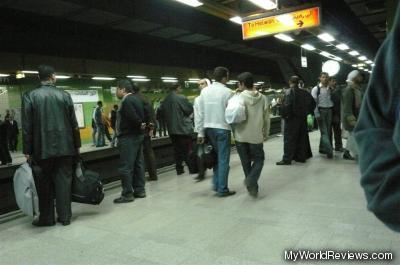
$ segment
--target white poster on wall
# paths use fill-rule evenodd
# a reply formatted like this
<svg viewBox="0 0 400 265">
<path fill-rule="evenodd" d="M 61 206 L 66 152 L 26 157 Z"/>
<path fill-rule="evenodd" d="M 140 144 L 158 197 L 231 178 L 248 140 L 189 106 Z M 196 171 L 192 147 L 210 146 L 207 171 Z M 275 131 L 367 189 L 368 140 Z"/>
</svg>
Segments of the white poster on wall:
<svg viewBox="0 0 400 265">
<path fill-rule="evenodd" d="M 70 94 L 74 103 L 77 102 L 95 102 L 99 101 L 98 91 L 96 90 L 64 90 Z"/>
<path fill-rule="evenodd" d="M 79 128 L 83 128 L 85 127 L 84 118 L 83 104 L 81 103 L 74 103 L 74 107 L 75 113 L 78 123 Z"/>
</svg>

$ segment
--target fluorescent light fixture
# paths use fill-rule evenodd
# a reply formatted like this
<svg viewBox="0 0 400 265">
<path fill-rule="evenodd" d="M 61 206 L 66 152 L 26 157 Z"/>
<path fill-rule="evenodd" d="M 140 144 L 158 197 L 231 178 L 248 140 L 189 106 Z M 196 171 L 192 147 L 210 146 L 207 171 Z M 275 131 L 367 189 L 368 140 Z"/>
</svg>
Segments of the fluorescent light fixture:
<svg viewBox="0 0 400 265">
<path fill-rule="evenodd" d="M 108 81 L 115 80 L 115 78 L 111 77 L 104 77 L 96 76 L 91 78 L 94 80 L 99 80 Z"/>
<path fill-rule="evenodd" d="M 27 74 L 38 74 L 38 71 L 24 70 L 23 69 L 22 73 Z"/>
<path fill-rule="evenodd" d="M 102 89 L 102 87 L 100 86 L 89 86 L 89 88 L 96 89 Z"/>
<path fill-rule="evenodd" d="M 343 61 L 343 59 L 341 57 L 335 56 L 332 58 L 337 61 Z"/>
<path fill-rule="evenodd" d="M 359 60 L 364 61 L 368 60 L 366 56 L 362 56 L 358 57 Z"/>
<path fill-rule="evenodd" d="M 345 44 L 341 43 L 342 44 L 336 45 L 336 49 L 337 48 L 341 50 L 348 50 L 349 48 L 349 46 Z"/>
<path fill-rule="evenodd" d="M 145 76 L 133 75 L 129 75 L 125 77 L 129 78 L 133 78 L 144 79 L 148 78 Z"/>
<path fill-rule="evenodd" d="M 284 41 L 289 42 L 294 41 L 294 40 L 291 36 L 284 34 L 280 34 L 282 33 L 278 34 L 277 34 L 273 36 Z"/>
<path fill-rule="evenodd" d="M 176 1 L 190 6 L 194 7 L 198 7 L 200 6 L 204 4 L 197 0 L 174 0 Z"/>
<path fill-rule="evenodd" d="M 8 77 L 10 75 L 8 74 L 0 74 L 0 77 Z"/>
<path fill-rule="evenodd" d="M 189 80 L 185 82 L 192 83 L 196 83 L 197 85 L 198 81 L 194 80 Z"/>
<path fill-rule="evenodd" d="M 58 79 L 67 79 L 71 78 L 71 76 L 63 75 L 56 75 L 55 77 Z"/>
<path fill-rule="evenodd" d="M 374 64 L 373 63 L 371 60 L 367 60 L 366 63 L 370 64 Z"/>
<path fill-rule="evenodd" d="M 320 55 L 324 56 L 328 58 L 334 57 L 333 56 L 333 55 L 327 52 L 323 51 L 319 53 L 321 54 Z"/>
<path fill-rule="evenodd" d="M 358 56 L 359 54 L 359 52 L 358 52 L 354 50 L 348 53 L 353 56 Z"/>
<path fill-rule="evenodd" d="M 177 78 L 175 77 L 161 77 L 162 80 L 177 80 Z"/>
<path fill-rule="evenodd" d="M 187 80 L 192 81 L 200 81 L 200 79 L 198 78 L 190 78 Z"/>
<path fill-rule="evenodd" d="M 307 50 L 308 50 L 312 51 L 316 49 L 315 47 L 309 44 L 304 44 L 302 45 L 301 46 L 301 47 Z"/>
<path fill-rule="evenodd" d="M 373 67 L 376 65 L 373 63 L 370 65 Z"/>
<path fill-rule="evenodd" d="M 264 84 L 266 82 L 261 81 L 259 81 L 255 83 L 259 84 Z"/>
<path fill-rule="evenodd" d="M 175 79 L 163 79 L 162 82 L 169 83 L 177 83 L 177 80 Z"/>
<path fill-rule="evenodd" d="M 133 78 L 130 80 L 138 82 L 149 82 L 150 80 L 151 79 L 143 78 Z"/>
<path fill-rule="evenodd" d="M 277 0 L 249 0 L 249 1 L 258 6 L 262 8 L 267 10 L 276 9 L 277 7 Z"/>
<path fill-rule="evenodd" d="M 239 16 L 234 16 L 236 17 L 231 17 L 229 20 L 235 23 L 242 25 L 242 18 Z"/>
<path fill-rule="evenodd" d="M 359 65 L 353 64 L 352 67 L 357 68 L 358 66 Z"/>
<path fill-rule="evenodd" d="M 357 66 L 362 67 L 366 66 L 365 65 L 364 63 L 360 63 L 358 64 L 357 65 Z"/>
<path fill-rule="evenodd" d="M 327 42 L 331 42 L 335 40 L 335 38 L 331 35 L 327 33 L 322 33 L 324 34 L 319 34 L 318 37 L 319 38 L 324 41 Z"/>
</svg>

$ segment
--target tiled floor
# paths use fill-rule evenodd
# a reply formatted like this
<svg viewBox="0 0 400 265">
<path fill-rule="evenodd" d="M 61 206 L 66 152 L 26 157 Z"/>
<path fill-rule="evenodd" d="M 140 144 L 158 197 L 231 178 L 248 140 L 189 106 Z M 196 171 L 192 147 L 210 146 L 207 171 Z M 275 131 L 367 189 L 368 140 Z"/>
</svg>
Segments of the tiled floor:
<svg viewBox="0 0 400 265">
<path fill-rule="evenodd" d="M 189 175 L 176 176 L 173 172 L 161 174 L 158 182 L 147 183 L 148 197 L 129 204 L 115 205 L 111 201 L 119 195 L 120 189 L 110 190 L 100 206 L 92 206 L 73 204 L 73 223 L 66 227 L 59 225 L 49 228 L 37 228 L 32 226 L 29 218 L 22 218 L 0 225 L 0 264 L 141 264 L 219 264 L 273 265 L 293 263 L 284 260 L 284 251 L 289 249 L 370 251 L 389 250 L 396 252 L 399 258 L 391 263 L 379 262 L 370 264 L 400 264 L 400 235 L 390 231 L 365 209 L 364 196 L 359 184 L 359 174 L 355 162 L 341 160 L 338 152 L 333 160 L 328 160 L 317 153 L 318 133 L 312 133 L 311 137 L 315 157 L 305 164 L 295 164 L 289 167 L 275 167 L 275 162 L 280 160 L 282 153 L 282 138 L 273 138 L 265 144 L 266 159 L 260 182 L 260 195 L 257 200 L 249 197 L 243 185 L 243 175 L 237 153 L 231 155 L 230 188 L 237 191 L 237 195 L 226 198 L 216 198 L 211 190 L 210 179 L 196 184 Z M 367 264 L 364 262 L 302 262 L 296 264 Z"/>
</svg>

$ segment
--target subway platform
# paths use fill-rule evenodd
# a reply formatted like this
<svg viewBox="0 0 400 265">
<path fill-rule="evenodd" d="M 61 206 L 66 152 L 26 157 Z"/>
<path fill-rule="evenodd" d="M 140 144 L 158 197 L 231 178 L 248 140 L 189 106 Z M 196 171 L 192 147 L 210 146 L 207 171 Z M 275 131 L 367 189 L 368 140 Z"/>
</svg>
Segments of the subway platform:
<svg viewBox="0 0 400 265">
<path fill-rule="evenodd" d="M 105 199 L 99 207 L 73 203 L 73 218 L 70 226 L 32 227 L 30 218 L 24 217 L 0 224 L 0 264 L 83 264 L 175 264 L 223 264 L 270 265 L 294 263 L 285 259 L 285 250 L 324 250 L 370 252 L 387 251 L 395 253 L 395 261 L 341 261 L 302 261 L 295 264 L 400 264 L 400 237 L 388 229 L 367 211 L 363 192 L 359 184 L 360 175 L 355 162 L 341 159 L 341 153 L 336 153 L 334 159 L 329 160 L 318 153 L 319 132 L 310 133 L 314 157 L 305 164 L 295 163 L 291 166 L 276 166 L 275 162 L 281 159 L 283 147 L 283 137 L 274 137 L 264 144 L 266 159 L 260 182 L 260 193 L 257 199 L 250 197 L 243 185 L 243 173 L 237 153 L 232 151 L 229 187 L 238 194 L 224 198 L 215 197 L 211 187 L 211 170 L 204 182 L 194 183 L 194 175 L 185 174 L 177 177 L 173 170 L 159 174 L 159 181 L 147 183 L 147 199 L 137 199 L 132 203 L 116 205 L 111 201 L 119 195 L 120 187 L 115 183 L 114 188 L 107 190 Z"/>
</svg>

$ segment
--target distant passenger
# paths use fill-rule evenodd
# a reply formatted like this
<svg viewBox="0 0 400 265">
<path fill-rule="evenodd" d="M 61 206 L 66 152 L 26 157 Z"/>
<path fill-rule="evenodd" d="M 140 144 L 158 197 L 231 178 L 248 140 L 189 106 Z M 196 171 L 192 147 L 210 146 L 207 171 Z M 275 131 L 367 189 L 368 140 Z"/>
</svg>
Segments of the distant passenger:
<svg viewBox="0 0 400 265">
<path fill-rule="evenodd" d="M 199 121 L 198 131 L 198 143 L 204 143 L 204 137 L 207 136 L 217 154 L 217 163 L 213 169 L 213 189 L 218 197 L 224 197 L 234 195 L 235 191 L 229 190 L 228 185 L 229 166 L 231 145 L 231 128 L 225 119 L 225 112 L 228 101 L 233 94 L 231 90 L 226 85 L 229 79 L 229 72 L 227 68 L 223 67 L 215 67 L 214 74 L 215 82 L 202 90 L 199 103 L 200 115 L 203 119 Z"/>
<path fill-rule="evenodd" d="M 356 143 L 354 137 L 353 130 L 356 125 L 359 113 L 361 106 L 362 99 L 361 90 L 360 91 L 363 78 L 361 74 L 358 70 L 354 70 L 348 74 L 347 81 L 348 85 L 345 89 L 343 93 L 342 104 L 342 121 L 343 127 L 346 132 L 347 136 L 347 140 L 346 149 L 343 155 L 343 158 L 349 160 L 353 160 L 358 157 L 358 153 Z"/>
<path fill-rule="evenodd" d="M 329 82 L 329 86 L 331 90 L 331 99 L 333 103 L 332 114 L 332 119 L 330 135 L 330 142 L 333 147 L 333 141 L 332 137 L 334 134 L 335 150 L 336 151 L 343 152 L 342 136 L 341 131 L 341 105 L 342 89 L 341 87 L 337 85 L 337 81 L 334 77 L 330 77 Z"/>
<path fill-rule="evenodd" d="M 395 231 L 400 232 L 400 118 L 400 103 L 399 99 L 400 81 L 400 6 L 399 4 L 392 29 L 377 54 L 375 64 L 369 84 L 364 97 L 364 102 L 362 106 L 357 125 L 354 130 L 354 134 L 359 150 L 359 164 L 361 172 L 361 184 L 365 192 L 369 210 L 373 212 L 378 218 Z"/>
<path fill-rule="evenodd" d="M 103 106 L 102 101 L 98 101 L 97 104 L 97 106 L 95 110 L 94 116 L 95 126 L 96 124 L 97 136 L 96 147 L 101 147 L 105 146 L 105 126 L 103 122 Z"/>
<path fill-rule="evenodd" d="M 73 102 L 71 96 L 66 92 L 60 89 L 57 89 L 55 85 L 56 79 L 54 70 L 51 66 L 41 65 L 38 70 L 41 86 L 24 94 L 22 100 L 22 120 L 23 142 L 23 152 L 28 160 L 34 161 L 41 168 L 36 173 L 36 187 L 38 192 L 40 216 L 33 224 L 37 226 L 51 226 L 55 224 L 54 209 L 54 198 L 56 199 L 57 221 L 65 225 L 69 225 L 71 218 L 71 188 L 73 164 L 73 159 L 79 152 L 81 142 L 78 123 L 75 114 Z"/>
<path fill-rule="evenodd" d="M 10 117 L 11 116 L 6 114 L 3 122 L 0 119 L 0 155 L 1 165 L 11 165 L 12 163 L 12 159 L 9 148 L 9 143 L 8 141 L 9 135 L 10 121 L 9 122 Z"/>
<path fill-rule="evenodd" d="M 161 101 L 160 100 L 159 105 L 155 112 L 156 112 L 156 118 L 158 122 L 159 134 L 160 137 L 164 136 L 164 137 L 168 136 L 169 133 L 167 133 L 167 126 L 166 121 L 164 115 L 161 110 L 162 104 L 163 106 L 163 101 Z"/>
<path fill-rule="evenodd" d="M 111 147 L 114 147 L 116 144 L 116 121 L 117 117 L 118 105 L 114 105 L 113 108 L 110 113 L 111 128 L 113 129 L 113 135 L 111 143 Z"/>
<path fill-rule="evenodd" d="M 300 88 L 299 85 L 300 78 L 297 76 L 292 76 L 289 81 L 289 92 L 285 95 L 281 109 L 282 111 L 281 116 L 284 120 L 284 154 L 282 160 L 276 163 L 276 165 L 291 165 L 292 160 L 295 160 L 296 162 L 305 163 L 307 159 L 311 158 L 312 156 L 308 133 L 307 115 L 312 113 L 315 108 L 315 103 L 312 97 L 307 91 Z"/>
<path fill-rule="evenodd" d="M 234 135 L 237 149 L 241 162 L 245 176 L 245 185 L 250 195 L 257 198 L 258 192 L 258 181 L 264 164 L 265 156 L 263 148 L 263 141 L 267 140 L 269 134 L 270 122 L 269 103 L 266 97 L 257 91 L 254 87 L 254 82 L 253 75 L 247 71 L 238 76 L 239 90 L 242 91 L 239 96 L 243 101 L 246 109 L 246 120 L 240 123 L 235 125 Z"/>
<path fill-rule="evenodd" d="M 195 125 L 194 130 L 197 134 L 199 131 L 198 127 L 201 119 L 202 119 L 200 115 L 201 115 L 199 107 L 199 96 L 195 98 L 193 107 L 194 111 L 194 123 Z M 195 179 L 198 181 L 200 181 L 204 180 L 205 176 L 206 168 L 205 170 L 204 166 L 199 163 L 199 171 L 198 175 Z M 205 78 L 198 81 L 198 83 L 200 92 L 201 94 L 202 89 L 209 86 L 211 83 L 209 79 L 207 78 Z"/>
<path fill-rule="evenodd" d="M 10 118 L 10 124 L 8 134 L 9 149 L 11 152 L 15 152 L 17 151 L 18 141 L 19 130 L 18 123 L 13 115 L 11 115 Z"/>
<path fill-rule="evenodd" d="M 117 89 L 116 96 L 121 100 L 121 104 L 118 110 L 117 115 L 116 127 L 118 140 L 118 147 L 120 154 L 120 163 L 119 170 L 121 177 L 122 190 L 120 198 L 114 199 L 114 203 L 125 203 L 134 201 L 134 198 L 146 198 L 145 185 L 143 151 L 144 131 L 148 117 L 148 113 L 145 112 L 144 104 L 138 97 L 134 96 L 135 87 L 131 80 L 123 79 L 117 82 Z"/>
<path fill-rule="evenodd" d="M 96 146 L 97 142 L 97 129 L 95 120 L 96 106 L 94 106 L 92 112 L 92 119 L 91 123 L 92 131 L 92 137 L 93 145 L 91 146 Z"/>
<path fill-rule="evenodd" d="M 193 125 L 190 117 L 193 112 L 193 107 L 186 97 L 180 94 L 181 92 L 181 86 L 178 84 L 173 84 L 170 88 L 170 92 L 164 100 L 160 107 L 160 110 L 167 124 L 169 136 L 173 145 L 176 164 L 176 171 L 178 176 L 184 173 L 183 161 L 189 166 L 188 159 L 189 153 L 192 148 L 192 143 Z"/>
<path fill-rule="evenodd" d="M 316 103 L 316 107 L 314 113 L 317 120 L 320 131 L 321 136 L 320 137 L 319 152 L 322 154 L 326 154 L 328 158 L 333 158 L 333 149 L 330 140 L 332 119 L 332 115 L 333 103 L 331 99 L 331 90 L 329 87 L 329 74 L 325 72 L 322 72 L 319 77 L 320 83 L 312 89 L 311 93 Z"/>
</svg>

